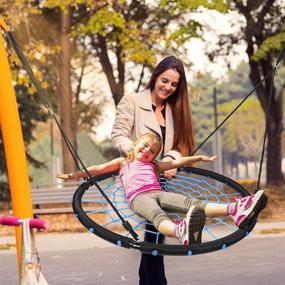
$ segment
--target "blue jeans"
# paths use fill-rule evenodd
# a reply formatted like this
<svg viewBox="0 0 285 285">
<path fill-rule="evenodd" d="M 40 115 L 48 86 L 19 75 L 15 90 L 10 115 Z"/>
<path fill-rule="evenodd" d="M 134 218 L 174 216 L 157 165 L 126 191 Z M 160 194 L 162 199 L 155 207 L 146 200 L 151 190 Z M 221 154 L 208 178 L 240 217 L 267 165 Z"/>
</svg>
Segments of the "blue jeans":
<svg viewBox="0 0 285 285">
<path fill-rule="evenodd" d="M 162 256 L 154 256 L 150 254 L 143 253 L 141 259 L 139 270 L 139 285 L 166 285 L 167 283 L 166 277 L 165 274 L 164 261 L 164 257 Z M 145 241 L 155 243 L 156 241 L 156 235 L 153 234 L 148 232 L 145 232 Z M 150 231 L 156 231 L 155 227 L 152 225 L 147 224 L 145 228 Z M 160 234 L 159 237 L 159 243 L 163 243 L 164 239 L 164 236 Z"/>
</svg>

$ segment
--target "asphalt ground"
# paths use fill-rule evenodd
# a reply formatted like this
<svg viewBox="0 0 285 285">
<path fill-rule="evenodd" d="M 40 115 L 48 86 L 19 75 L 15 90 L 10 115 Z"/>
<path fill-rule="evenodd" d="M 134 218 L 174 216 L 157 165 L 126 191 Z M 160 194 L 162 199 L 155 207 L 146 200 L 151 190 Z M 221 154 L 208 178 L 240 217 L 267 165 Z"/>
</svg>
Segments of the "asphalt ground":
<svg viewBox="0 0 285 285">
<path fill-rule="evenodd" d="M 231 285 L 250 284 L 278 285 L 284 284 L 285 276 L 284 264 L 285 260 L 285 222 L 266 224 L 258 224 L 252 234 L 241 241 L 225 250 L 188 257 L 181 257 L 165 256 L 165 266 L 169 285 L 204 284 L 217 284 L 221 285 L 230 283 Z M 43 274 L 50 284 L 58 285 L 77 284 L 104 284 L 108 285 L 123 284 L 138 284 L 138 276 L 137 272 L 140 258 L 140 254 L 138 251 L 119 248 L 89 233 L 78 233 L 74 234 L 37 234 L 36 239 L 37 247 L 40 254 Z M 7 285 L 17 284 L 17 268 L 15 247 L 8 250 L 0 250 L 0 284 Z M 0 245 L 16 242 L 13 236 L 0 237 Z M 269 234 L 261 234 L 262 230 Z"/>
</svg>

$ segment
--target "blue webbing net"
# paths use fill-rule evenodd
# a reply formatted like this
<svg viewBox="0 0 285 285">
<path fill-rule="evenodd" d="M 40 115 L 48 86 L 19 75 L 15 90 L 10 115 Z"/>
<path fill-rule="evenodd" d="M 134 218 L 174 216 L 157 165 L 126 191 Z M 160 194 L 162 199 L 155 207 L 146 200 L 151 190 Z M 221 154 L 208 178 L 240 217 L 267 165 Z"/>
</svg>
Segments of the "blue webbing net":
<svg viewBox="0 0 285 285">
<path fill-rule="evenodd" d="M 236 198 L 241 196 L 240 193 L 227 184 L 212 178 L 201 175 L 180 171 L 174 178 L 168 179 L 161 177 L 161 187 L 167 191 L 175 192 L 207 202 L 212 203 L 226 203 L 233 202 Z M 131 237 L 129 233 L 123 227 L 120 220 L 111 207 L 105 200 L 96 187 L 92 185 L 85 193 L 82 198 L 81 203 L 83 209 L 88 216 L 98 224 L 112 231 L 124 236 Z M 154 240 L 158 241 L 160 233 L 155 231 L 145 229 L 147 221 L 141 218 L 130 209 L 125 196 L 125 191 L 119 178 L 115 176 L 98 183 L 124 219 L 128 221 L 132 226 L 135 232 L 139 235 L 142 240 L 146 231 L 150 234 L 154 236 Z M 208 218 L 204 227 L 202 237 L 202 242 L 217 240 L 234 232 L 238 229 L 234 224 L 231 218 L 225 217 Z M 169 213 L 170 218 L 175 221 L 178 221 L 184 217 L 179 213 Z M 173 239 L 167 238 L 165 244 L 177 244 L 177 240 Z"/>
</svg>

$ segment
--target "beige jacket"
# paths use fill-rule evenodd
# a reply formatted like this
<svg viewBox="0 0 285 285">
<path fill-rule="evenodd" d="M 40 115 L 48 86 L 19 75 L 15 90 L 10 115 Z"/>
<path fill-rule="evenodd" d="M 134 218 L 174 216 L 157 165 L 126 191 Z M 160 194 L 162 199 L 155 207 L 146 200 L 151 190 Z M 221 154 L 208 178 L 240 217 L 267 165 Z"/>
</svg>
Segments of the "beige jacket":
<svg viewBox="0 0 285 285">
<path fill-rule="evenodd" d="M 124 96 L 121 100 L 117 107 L 116 116 L 111 135 L 111 143 L 114 149 L 118 150 L 121 154 L 126 155 L 135 139 L 142 134 L 152 132 L 162 137 L 161 130 L 157 119 L 152 109 L 152 103 L 150 89 L 143 90 L 145 91 L 134 94 Z M 169 155 L 175 158 L 182 156 L 178 151 L 171 150 L 173 143 L 174 132 L 172 112 L 169 104 L 166 104 L 166 109 L 165 113 L 166 119 L 166 132 L 164 150 L 164 156 Z"/>
</svg>

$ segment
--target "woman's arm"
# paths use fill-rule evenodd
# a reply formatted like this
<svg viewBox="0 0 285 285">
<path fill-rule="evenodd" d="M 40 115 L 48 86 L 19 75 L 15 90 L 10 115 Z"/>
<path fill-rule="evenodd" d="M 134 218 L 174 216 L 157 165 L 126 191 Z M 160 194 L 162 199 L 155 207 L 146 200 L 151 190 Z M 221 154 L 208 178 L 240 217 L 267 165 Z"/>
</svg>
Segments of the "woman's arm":
<svg viewBox="0 0 285 285">
<path fill-rule="evenodd" d="M 164 156 L 165 157 L 169 157 L 173 159 L 171 160 L 177 159 L 182 157 L 181 153 L 175 150 L 170 150 L 166 152 Z"/>
<path fill-rule="evenodd" d="M 177 171 L 177 170 L 175 167 L 174 169 L 170 169 L 163 172 L 163 176 L 167 178 L 171 178 L 175 176 Z M 171 161 L 175 159 L 174 156 L 168 155 L 167 155 L 163 157 L 161 161 L 164 162 Z"/>
<path fill-rule="evenodd" d="M 123 162 L 124 159 L 122 158 L 117 158 L 113 160 L 99 165 L 94 165 L 87 168 L 88 172 L 93 176 L 97 176 L 108 173 L 114 172 L 119 170 L 122 162 Z M 63 179 L 76 179 L 86 177 L 89 175 L 83 170 L 82 171 L 78 171 L 73 173 L 63 174 L 57 175 L 58 178 Z"/>
<path fill-rule="evenodd" d="M 111 144 L 113 148 L 117 150 L 122 154 L 127 155 L 127 153 L 130 149 L 132 145 L 133 141 L 130 139 L 132 130 L 134 126 L 135 109 L 133 96 L 129 95 L 124 95 L 117 107 L 116 116 L 111 135 Z"/>
<path fill-rule="evenodd" d="M 157 162 L 157 165 L 159 169 L 161 172 L 164 171 L 171 169 L 183 167 L 187 166 L 191 166 L 193 163 L 201 161 L 208 162 L 210 162 L 215 160 L 219 157 L 217 155 L 210 157 L 202 155 L 198 156 L 190 156 L 182 157 L 178 159 L 169 161 L 161 161 Z"/>
</svg>

